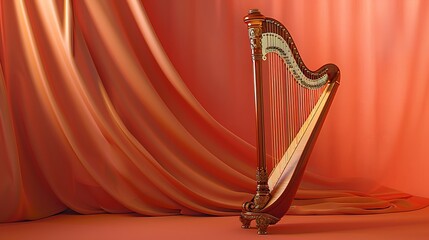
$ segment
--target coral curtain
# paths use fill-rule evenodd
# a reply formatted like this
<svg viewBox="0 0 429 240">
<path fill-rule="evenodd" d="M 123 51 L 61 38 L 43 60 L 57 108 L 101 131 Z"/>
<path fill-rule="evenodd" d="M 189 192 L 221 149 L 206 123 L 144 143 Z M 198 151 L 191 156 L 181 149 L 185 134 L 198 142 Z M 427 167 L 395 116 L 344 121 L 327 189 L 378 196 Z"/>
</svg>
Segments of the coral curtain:
<svg viewBox="0 0 429 240">
<path fill-rule="evenodd" d="M 401 211 L 420 208 L 428 204 L 426 200 L 402 192 L 429 197 L 429 193 L 423 182 L 428 181 L 425 140 L 429 133 L 428 90 L 428 79 L 429 23 L 429 3 L 424 1 L 189 1 L 42 0 L 38 1 L 2 0 L 0 6 L 1 55 L 0 97 L 0 222 L 42 218 L 69 209 L 85 214 L 105 212 L 136 212 L 143 215 L 202 214 L 224 215 L 237 214 L 243 201 L 250 199 L 254 190 L 255 140 L 252 79 L 249 46 L 242 18 L 249 8 L 260 8 L 264 14 L 278 19 L 289 28 L 307 65 L 314 69 L 327 62 L 334 62 L 341 68 L 343 81 L 312 155 L 303 183 L 290 212 L 300 214 L 370 213 Z"/>
</svg>

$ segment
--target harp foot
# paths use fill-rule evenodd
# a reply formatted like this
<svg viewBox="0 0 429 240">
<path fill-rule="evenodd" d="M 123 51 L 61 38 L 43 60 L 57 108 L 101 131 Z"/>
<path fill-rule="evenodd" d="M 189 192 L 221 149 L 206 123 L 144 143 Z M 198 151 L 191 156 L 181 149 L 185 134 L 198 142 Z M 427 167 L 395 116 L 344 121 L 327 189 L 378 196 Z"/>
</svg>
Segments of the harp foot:
<svg viewBox="0 0 429 240">
<path fill-rule="evenodd" d="M 265 235 L 267 234 L 267 230 L 268 226 L 270 223 L 270 219 L 267 217 L 263 215 L 261 215 L 256 217 L 256 224 L 258 231 L 257 230 L 258 235 Z"/>
<path fill-rule="evenodd" d="M 266 213 L 256 212 L 242 212 L 240 218 L 240 220 L 242 224 L 242 228 L 249 228 L 252 220 L 256 220 L 256 226 L 258 230 L 258 235 L 263 235 L 267 234 L 267 230 L 268 226 L 277 223 L 280 219 L 277 218 L 271 215 Z"/>
<path fill-rule="evenodd" d="M 243 215 L 240 216 L 240 220 L 242 224 L 241 228 L 242 227 L 244 229 L 248 229 L 250 226 L 251 220 L 244 217 L 243 216 Z"/>
</svg>

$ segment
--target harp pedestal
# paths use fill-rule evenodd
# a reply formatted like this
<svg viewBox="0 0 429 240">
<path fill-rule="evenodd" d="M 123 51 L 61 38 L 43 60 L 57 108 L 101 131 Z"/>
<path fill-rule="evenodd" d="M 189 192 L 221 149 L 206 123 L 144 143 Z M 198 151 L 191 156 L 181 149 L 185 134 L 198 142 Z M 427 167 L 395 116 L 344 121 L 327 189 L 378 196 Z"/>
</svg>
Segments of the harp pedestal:
<svg viewBox="0 0 429 240">
<path fill-rule="evenodd" d="M 266 213 L 256 212 L 242 212 L 240 218 L 240 220 L 242 224 L 242 228 L 246 229 L 250 227 L 251 221 L 254 220 L 256 221 L 257 232 L 259 235 L 263 235 L 267 234 L 267 229 L 269 225 L 272 225 L 277 223 L 280 219 L 277 218 L 271 215 Z"/>
</svg>

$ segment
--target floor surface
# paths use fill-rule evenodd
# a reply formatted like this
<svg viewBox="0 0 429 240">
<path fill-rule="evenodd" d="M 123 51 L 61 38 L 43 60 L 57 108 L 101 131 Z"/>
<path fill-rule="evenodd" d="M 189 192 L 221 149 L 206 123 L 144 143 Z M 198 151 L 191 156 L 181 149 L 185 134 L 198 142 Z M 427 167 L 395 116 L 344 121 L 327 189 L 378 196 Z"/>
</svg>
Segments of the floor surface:
<svg viewBox="0 0 429 240">
<path fill-rule="evenodd" d="M 417 239 L 429 239 L 429 207 L 417 211 L 397 213 L 368 215 L 335 215 L 313 216 L 295 216 L 285 215 L 278 224 L 268 227 L 269 235 L 263 236 L 258 236 L 253 222 L 251 229 L 241 229 L 238 217 L 201 217 L 181 216 L 159 217 L 144 217 L 133 214 L 110 214 L 82 215 L 70 213 L 65 213 L 39 220 L 34 221 L 0 224 L 0 240 L 30 239 L 34 240 L 41 239 L 46 240 L 55 239 L 77 239 L 81 240 L 90 239 L 101 239 L 105 240 L 114 239 L 200 239 L 206 240 L 215 239 L 225 240 L 232 239 L 320 239 L 404 239 L 408 240 Z"/>
</svg>

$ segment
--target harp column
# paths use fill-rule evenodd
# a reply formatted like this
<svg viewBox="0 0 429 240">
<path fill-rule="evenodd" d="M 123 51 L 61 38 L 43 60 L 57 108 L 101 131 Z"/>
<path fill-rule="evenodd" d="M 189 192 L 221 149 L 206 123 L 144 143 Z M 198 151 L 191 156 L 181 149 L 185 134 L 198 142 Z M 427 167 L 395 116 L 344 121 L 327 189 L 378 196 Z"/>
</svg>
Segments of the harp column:
<svg viewBox="0 0 429 240">
<path fill-rule="evenodd" d="M 256 177 L 257 185 L 256 194 L 252 202 L 248 202 L 244 204 L 243 208 L 247 211 L 262 209 L 267 203 L 270 198 L 270 190 L 268 184 L 268 177 L 266 163 L 265 145 L 264 124 L 263 98 L 262 77 L 262 56 L 263 58 L 262 49 L 262 24 L 266 17 L 260 13 L 258 9 L 252 9 L 244 19 L 244 22 L 248 25 L 248 30 L 252 56 L 255 97 L 256 123 L 257 129 L 257 161 L 258 163 L 256 173 Z"/>
</svg>

